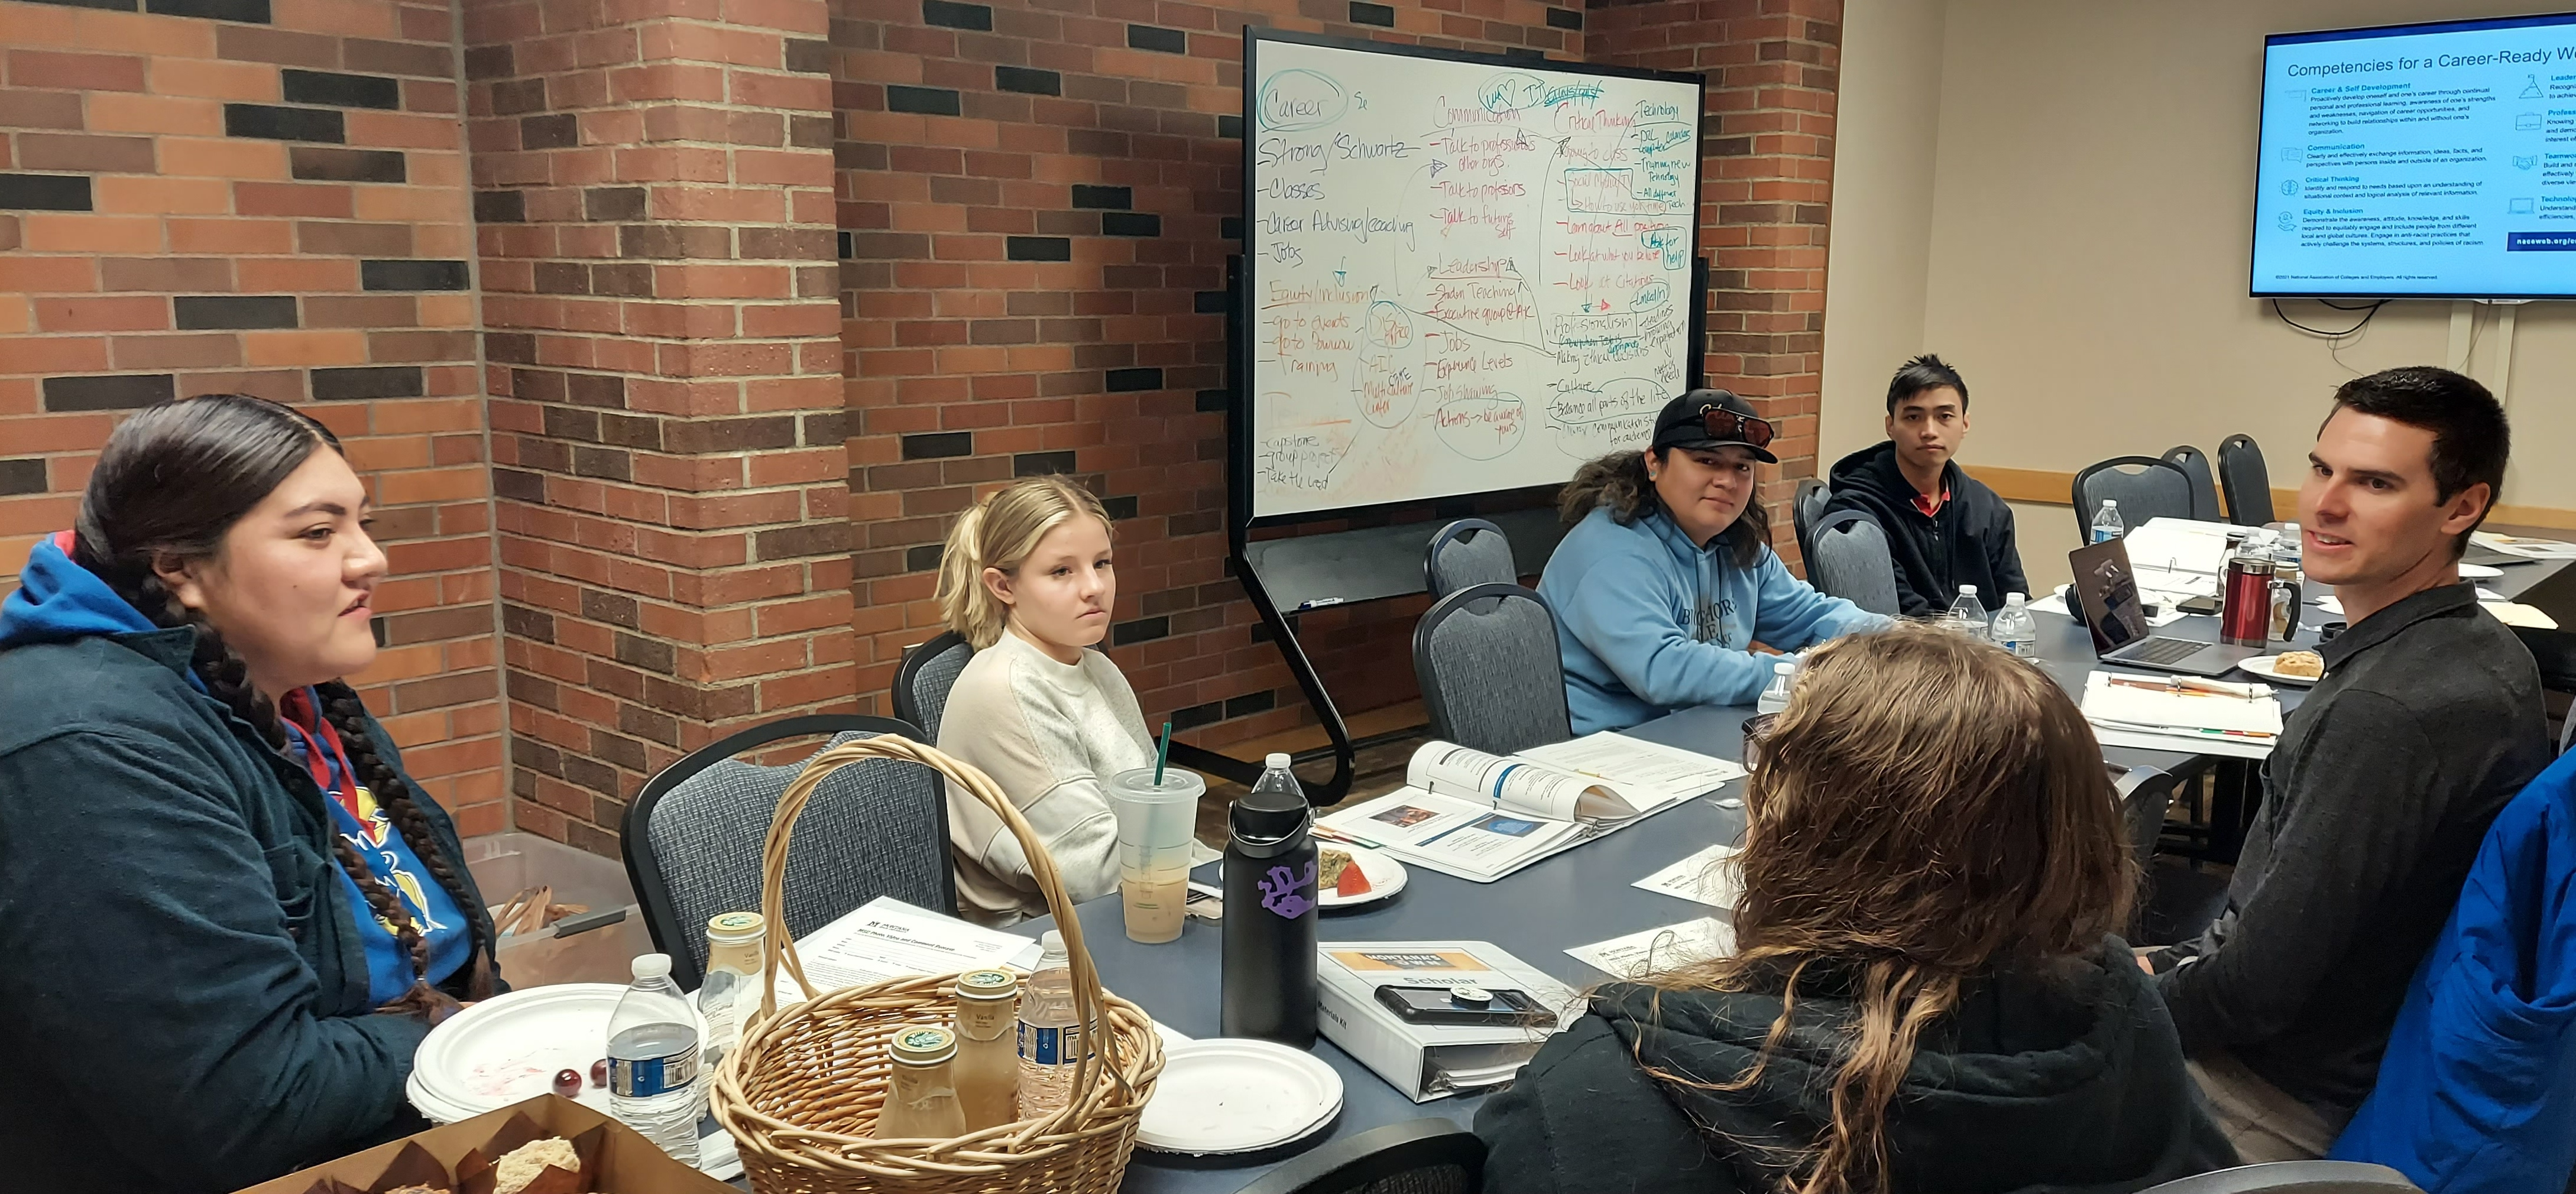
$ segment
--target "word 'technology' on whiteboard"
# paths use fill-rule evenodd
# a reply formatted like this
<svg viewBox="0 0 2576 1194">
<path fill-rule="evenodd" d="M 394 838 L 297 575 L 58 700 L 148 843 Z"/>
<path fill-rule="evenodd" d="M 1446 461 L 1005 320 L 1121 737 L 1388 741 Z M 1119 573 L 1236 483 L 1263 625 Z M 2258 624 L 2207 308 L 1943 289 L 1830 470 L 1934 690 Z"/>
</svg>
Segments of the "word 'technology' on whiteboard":
<svg viewBox="0 0 2576 1194">
<path fill-rule="evenodd" d="M 1265 40 L 1258 43 L 1250 136 L 1248 267 L 1254 515 L 1267 517 L 1563 482 L 1583 459 L 1644 444 L 1659 406 L 1685 386 L 1701 96 L 1696 84 L 1600 75 L 1556 66 L 1519 69 Z"/>
</svg>

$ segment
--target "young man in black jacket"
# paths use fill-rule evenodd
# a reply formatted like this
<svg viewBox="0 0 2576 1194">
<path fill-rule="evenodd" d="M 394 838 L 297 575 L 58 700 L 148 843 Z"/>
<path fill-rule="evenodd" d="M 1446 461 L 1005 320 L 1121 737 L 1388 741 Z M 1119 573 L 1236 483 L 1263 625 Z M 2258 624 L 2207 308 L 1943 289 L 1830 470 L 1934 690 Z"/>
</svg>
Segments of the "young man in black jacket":
<svg viewBox="0 0 2576 1194">
<path fill-rule="evenodd" d="M 1961 585 L 1975 585 L 1978 598 L 1989 612 L 2003 607 L 2006 593 L 2028 591 L 2015 541 L 2013 513 L 2000 497 L 1960 469 L 1952 460 L 1969 429 L 1968 390 L 1960 374 L 1933 354 L 1910 359 L 1892 380 L 1886 400 L 1886 442 L 1844 457 L 1832 468 L 1827 513 L 1856 509 L 1871 514 L 1889 539 L 1901 612 L 1909 616 L 1938 613 L 1950 607 Z"/>
<path fill-rule="evenodd" d="M 2296 1159 L 2321 1154 L 2370 1091 L 2411 978 L 2450 913 L 2492 818 L 2550 760 L 2537 667 L 2528 651 L 2458 577 L 2457 558 L 2492 505 L 2508 461 L 2509 433 L 2503 409 L 2476 381 L 2439 368 L 2401 368 L 2357 379 L 2343 386 L 2311 452 L 2298 506 L 2306 576 L 2333 585 L 2351 627 L 2321 648 L 2326 675 L 2292 714 L 2265 768 L 2265 798 L 2236 868 L 2224 913 L 2200 938 L 2147 955 L 2201 1087 L 2246 1162 Z"/>
</svg>

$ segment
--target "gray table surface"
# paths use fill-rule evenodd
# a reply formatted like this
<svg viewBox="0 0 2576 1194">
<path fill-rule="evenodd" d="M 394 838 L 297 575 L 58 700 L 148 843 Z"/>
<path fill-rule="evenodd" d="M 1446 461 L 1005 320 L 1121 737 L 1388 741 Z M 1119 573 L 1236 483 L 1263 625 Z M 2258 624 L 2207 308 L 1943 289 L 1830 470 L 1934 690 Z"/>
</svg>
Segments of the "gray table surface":
<svg viewBox="0 0 2576 1194">
<path fill-rule="evenodd" d="M 1492 884 L 1479 884 L 1414 867 L 1405 890 L 1390 900 L 1322 919 L 1319 940 L 1489 940 L 1537 968 L 1581 989 L 1605 978 L 1566 954 L 1564 949 L 1710 914 L 1710 909 L 1630 885 L 1712 843 L 1736 841 L 1743 827 L 1742 812 L 1718 807 L 1716 797 L 1741 794 L 1742 780 L 1655 816 L 1650 821 L 1550 858 Z M 1112 895 L 1079 907 L 1087 944 L 1106 984 L 1170 1028 L 1194 1038 L 1219 1035 L 1220 929 L 1192 919 L 1178 942 L 1142 946 L 1125 938 L 1120 900 Z M 1482 1096 L 1453 1096 L 1415 1105 L 1331 1042 L 1319 1038 L 1313 1052 L 1341 1074 L 1346 1092 L 1343 1111 L 1324 1140 L 1345 1138 L 1386 1124 L 1435 1115 L 1469 1127 Z M 1131 1194 L 1231 1194 L 1275 1166 L 1277 1157 L 1250 1164 L 1199 1164 L 1139 1150 L 1121 1188 Z M 1690 708 L 1625 731 L 1640 738 L 1740 761 L 1742 726 L 1750 707 Z M 2062 615 L 2040 614 L 2041 665 L 2071 691 L 2079 692 L 2096 661 L 2088 632 Z M 2205 764 L 2207 755 L 2113 747 L 2103 752 L 2110 763 L 2185 772 Z M 2510 597 L 2563 564 L 2507 567 L 2504 579 L 2481 582 Z M 2214 641 L 2216 618 L 2189 616 L 2158 632 Z M 2311 605 L 2296 645 L 2312 647 L 2322 614 Z M 2296 707 L 2303 690 L 2282 686 L 2284 710 Z M 1052 924 L 1042 918 L 1014 929 L 1032 937 Z M 1213 883 L 1212 863 L 1193 877 Z"/>
</svg>

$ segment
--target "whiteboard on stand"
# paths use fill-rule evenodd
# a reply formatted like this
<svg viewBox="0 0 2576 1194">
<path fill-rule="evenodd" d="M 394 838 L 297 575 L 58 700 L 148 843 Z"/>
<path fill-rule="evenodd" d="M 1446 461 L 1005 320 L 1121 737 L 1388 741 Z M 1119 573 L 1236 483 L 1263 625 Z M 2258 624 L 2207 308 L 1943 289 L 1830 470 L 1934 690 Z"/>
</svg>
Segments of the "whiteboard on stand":
<svg viewBox="0 0 2576 1194">
<path fill-rule="evenodd" d="M 1254 521 L 1561 483 L 1586 459 L 1645 444 L 1660 406 L 1685 388 L 1691 365 L 1702 85 L 1698 76 L 1449 55 L 1263 32 L 1247 38 L 1246 386 L 1250 512 Z"/>
</svg>

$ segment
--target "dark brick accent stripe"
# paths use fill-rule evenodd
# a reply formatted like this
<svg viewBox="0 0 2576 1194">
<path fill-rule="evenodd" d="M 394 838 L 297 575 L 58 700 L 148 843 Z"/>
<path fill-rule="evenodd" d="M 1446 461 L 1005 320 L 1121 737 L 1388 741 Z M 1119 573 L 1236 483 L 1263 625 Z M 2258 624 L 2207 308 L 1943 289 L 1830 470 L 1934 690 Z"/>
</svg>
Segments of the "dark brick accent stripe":
<svg viewBox="0 0 2576 1194">
<path fill-rule="evenodd" d="M 1077 209 L 1095 209 L 1123 211 L 1134 207 L 1131 187 L 1082 184 L 1074 184 L 1071 188 L 1072 206 Z"/>
<path fill-rule="evenodd" d="M 990 6 L 981 4 L 955 3 L 944 0 L 923 0 L 922 7 L 924 23 L 934 26 L 988 32 L 993 29 L 993 14 Z"/>
<path fill-rule="evenodd" d="M 932 88 L 891 84 L 886 87 L 887 108 L 890 112 L 955 116 L 961 114 L 960 93 L 953 89 Z"/>
<path fill-rule="evenodd" d="M 289 295 L 213 295 L 209 296 L 178 296 L 173 299 L 175 326 L 177 330 L 220 330 L 290 328 L 299 326 L 296 297 Z"/>
<path fill-rule="evenodd" d="M 1163 370 L 1158 367 L 1137 367 L 1107 370 L 1105 387 L 1108 392 L 1124 392 L 1153 390 L 1163 388 Z"/>
<path fill-rule="evenodd" d="M 1015 261 L 1069 261 L 1071 257 L 1071 242 L 1067 237 L 1008 236 L 1006 240 L 1006 258 Z"/>
<path fill-rule="evenodd" d="M 470 273 L 467 263 L 461 260 L 370 260 L 361 262 L 362 288 L 369 291 L 460 291 L 470 288 Z"/>
<path fill-rule="evenodd" d="M 288 103 L 335 107 L 347 107 L 391 110 L 400 108 L 400 87 L 398 81 L 390 77 L 305 70 L 288 68 L 282 71 L 283 97 Z"/>
<path fill-rule="evenodd" d="M 1180 30 L 1131 23 L 1127 27 L 1127 44 L 1131 48 L 1175 54 L 1188 53 L 1186 34 Z"/>
<path fill-rule="evenodd" d="M 93 211 L 91 178 L 79 175 L 10 174 L 0 174 L 0 209 L 64 211 Z"/>
<path fill-rule="evenodd" d="M 972 433 L 954 432 L 913 434 L 902 436 L 902 457 L 908 460 L 959 457 L 972 455 Z"/>
<path fill-rule="evenodd" d="M 426 392 L 421 366 L 371 366 L 364 367 L 314 368 L 309 375 L 312 397 L 316 400 L 341 400 L 418 397 Z"/>
<path fill-rule="evenodd" d="M 995 87 L 1004 92 L 1058 96 L 1062 94 L 1061 74 L 1055 71 L 998 64 L 995 69 Z"/>
<path fill-rule="evenodd" d="M 137 408 L 168 400 L 175 396 L 175 375 L 163 373 L 95 376 L 51 377 L 43 380 L 43 406 L 50 412 L 74 412 Z"/>
<path fill-rule="evenodd" d="M 228 103 L 224 107 L 226 136 L 236 137 L 340 144 L 346 141 L 342 112 L 330 109 L 294 108 L 260 104 Z"/>
</svg>

